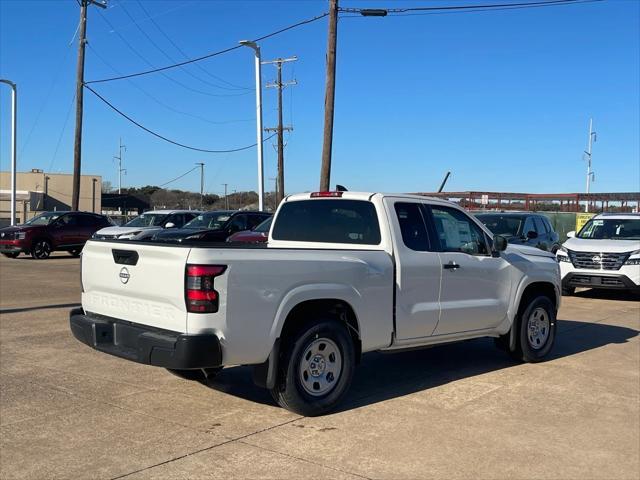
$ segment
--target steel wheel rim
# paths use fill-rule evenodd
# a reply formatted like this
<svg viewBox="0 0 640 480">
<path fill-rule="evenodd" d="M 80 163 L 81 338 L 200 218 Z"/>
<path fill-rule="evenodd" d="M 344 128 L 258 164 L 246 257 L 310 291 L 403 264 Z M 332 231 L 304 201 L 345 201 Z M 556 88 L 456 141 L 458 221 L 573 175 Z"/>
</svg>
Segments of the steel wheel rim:
<svg viewBox="0 0 640 480">
<path fill-rule="evenodd" d="M 49 247 L 47 242 L 43 241 L 40 241 L 35 245 L 34 250 L 37 258 L 41 258 L 46 256 L 50 251 Z"/>
<path fill-rule="evenodd" d="M 538 350 L 544 347 L 549 337 L 550 333 L 551 323 L 547 311 L 541 307 L 537 307 L 531 314 L 528 319 L 527 326 L 527 339 L 531 348 Z"/>
<path fill-rule="evenodd" d="M 335 342 L 327 338 L 317 338 L 306 347 L 301 357 L 299 371 L 299 380 L 305 392 L 312 396 L 318 396 L 325 395 L 334 389 L 339 380 L 342 369 L 342 359 L 340 350 Z"/>
</svg>

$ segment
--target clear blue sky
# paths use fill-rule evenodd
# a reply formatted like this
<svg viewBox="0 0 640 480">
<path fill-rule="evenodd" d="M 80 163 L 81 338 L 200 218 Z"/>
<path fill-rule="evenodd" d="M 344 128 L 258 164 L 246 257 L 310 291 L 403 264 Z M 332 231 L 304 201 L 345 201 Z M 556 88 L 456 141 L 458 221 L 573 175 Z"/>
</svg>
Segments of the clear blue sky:
<svg viewBox="0 0 640 480">
<path fill-rule="evenodd" d="M 446 189 L 541 192 L 584 192 L 586 166 L 581 154 L 586 147 L 589 116 L 593 116 L 598 139 L 594 146 L 595 191 L 638 191 L 640 187 L 640 30 L 640 1 L 612 0 L 599 3 L 508 11 L 373 18 L 342 18 L 339 23 L 334 152 L 331 184 L 341 183 L 353 190 L 394 191 L 433 191 L 447 169 L 454 173 Z M 13 79 L 19 86 L 19 169 L 72 172 L 76 43 L 69 45 L 78 24 L 79 8 L 75 0 L 0 0 L 0 77 Z M 252 90 L 225 90 L 210 84 L 225 85 L 194 66 L 166 73 L 191 91 L 158 74 L 94 86 L 98 91 L 141 123 L 175 140 L 202 148 L 227 149 L 255 142 L 255 98 Z M 256 150 L 230 154 L 201 154 L 167 144 L 132 126 L 86 91 L 82 172 L 101 175 L 116 184 L 116 167 L 112 159 L 121 135 L 126 145 L 124 185 L 162 184 L 191 168 L 198 160 L 206 163 L 206 191 L 220 193 L 224 181 L 234 190 L 256 190 Z M 286 185 L 288 193 L 318 189 L 322 136 L 327 18 L 262 42 L 263 59 L 297 55 L 300 61 L 284 67 L 284 79 L 297 78 L 298 85 L 285 91 L 285 123 L 295 126 L 286 146 Z M 140 0 L 164 32 L 189 56 L 200 56 L 326 11 L 327 1 L 221 1 Z M 116 75 L 95 53 L 122 73 L 133 73 L 150 67 L 123 42 L 121 36 L 152 66 L 172 63 L 138 29 L 126 12 L 171 59 L 185 59 L 159 31 L 136 0 L 109 0 L 109 9 L 89 8 L 86 81 Z M 252 88 L 254 80 L 252 51 L 242 49 L 199 63 L 205 70 L 233 84 Z M 1 87 L 1 169 L 9 169 L 9 88 Z M 466 3 L 454 1 L 341 1 L 342 7 L 388 7 Z M 264 89 L 265 126 L 276 126 L 276 90 Z M 265 146 L 266 178 L 275 177 L 276 152 L 269 141 Z M 170 186 L 199 190 L 199 175 L 196 171 Z M 262 72 L 264 82 L 274 79 L 275 68 L 266 64 Z M 149 98 L 159 98 L 169 109 Z"/>
</svg>

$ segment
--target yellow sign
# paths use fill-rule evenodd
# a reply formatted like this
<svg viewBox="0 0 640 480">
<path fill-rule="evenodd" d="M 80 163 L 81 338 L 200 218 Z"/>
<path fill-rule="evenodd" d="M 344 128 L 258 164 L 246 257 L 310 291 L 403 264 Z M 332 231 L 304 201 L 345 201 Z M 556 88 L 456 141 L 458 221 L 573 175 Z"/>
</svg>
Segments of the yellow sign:
<svg viewBox="0 0 640 480">
<path fill-rule="evenodd" d="M 575 230 L 577 234 L 582 228 L 595 214 L 591 213 L 577 213 L 576 216 L 576 226 Z"/>
</svg>

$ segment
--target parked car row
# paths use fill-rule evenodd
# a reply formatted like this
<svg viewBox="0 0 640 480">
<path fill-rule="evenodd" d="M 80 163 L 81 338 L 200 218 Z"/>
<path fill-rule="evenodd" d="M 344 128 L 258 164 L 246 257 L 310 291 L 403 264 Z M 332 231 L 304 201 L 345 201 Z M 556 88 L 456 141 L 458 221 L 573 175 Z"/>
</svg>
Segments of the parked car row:
<svg viewBox="0 0 640 480">
<path fill-rule="evenodd" d="M 127 240 L 138 241 L 153 240 L 169 242 L 194 241 L 224 242 L 234 235 L 233 242 L 257 243 L 266 241 L 269 227 L 264 225 L 258 233 L 252 231 L 271 217 L 272 213 L 248 211 L 218 211 L 206 212 L 183 210 L 154 210 L 142 214 L 121 226 L 114 226 L 107 216 L 84 212 L 45 212 L 20 225 L 0 229 L 0 253 L 10 258 L 16 258 L 22 253 L 28 254 L 37 259 L 48 258 L 53 251 L 66 251 L 75 256 L 79 255 L 87 240 L 91 238 L 103 240 Z"/>
<path fill-rule="evenodd" d="M 113 226 L 107 216 L 84 212 L 46 212 L 18 226 L 0 228 L 0 253 L 14 259 L 21 253 L 29 254 L 36 259 L 45 259 L 54 251 L 66 251 L 75 256 L 79 255 L 88 238 L 107 240 L 150 240 L 170 243 L 187 241 L 194 242 L 265 243 L 268 239 L 273 215 L 267 212 L 245 211 L 216 211 L 206 212 L 183 210 L 154 210 L 142 214 L 122 226 Z M 567 241 L 563 244 L 546 216 L 537 213 L 521 212 L 483 212 L 475 215 L 492 233 L 505 238 L 509 244 L 530 246 L 556 254 L 562 277 L 562 294 L 571 296 L 578 287 L 640 291 L 640 214 L 603 214 L 595 216 L 578 232 L 569 232 Z"/>
</svg>

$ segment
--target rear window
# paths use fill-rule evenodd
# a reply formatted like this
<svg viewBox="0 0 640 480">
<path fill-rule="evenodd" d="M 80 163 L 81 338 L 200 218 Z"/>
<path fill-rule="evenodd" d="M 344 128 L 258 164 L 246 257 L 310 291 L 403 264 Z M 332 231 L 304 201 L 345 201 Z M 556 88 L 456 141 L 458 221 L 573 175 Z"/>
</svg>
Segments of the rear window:
<svg viewBox="0 0 640 480">
<path fill-rule="evenodd" d="M 276 240 L 372 245 L 380 245 L 381 239 L 379 226 L 375 208 L 371 202 L 355 200 L 323 200 L 307 200 L 285 203 L 281 208 L 273 228 L 272 238 Z"/>
</svg>

